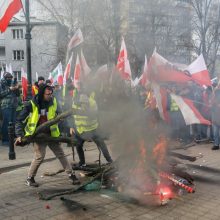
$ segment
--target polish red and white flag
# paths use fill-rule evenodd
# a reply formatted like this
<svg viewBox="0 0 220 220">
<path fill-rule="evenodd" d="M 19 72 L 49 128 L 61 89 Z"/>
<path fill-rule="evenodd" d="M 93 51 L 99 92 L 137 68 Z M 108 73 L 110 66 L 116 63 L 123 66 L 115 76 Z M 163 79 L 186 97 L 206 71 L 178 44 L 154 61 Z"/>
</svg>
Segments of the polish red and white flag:
<svg viewBox="0 0 220 220">
<path fill-rule="evenodd" d="M 210 78 L 209 73 L 207 69 L 203 55 L 201 54 L 198 58 L 185 69 L 185 71 L 188 71 L 191 75 L 194 81 L 201 85 L 211 86 L 212 84 Z"/>
<path fill-rule="evenodd" d="M 82 49 L 81 51 L 81 56 L 80 61 L 81 69 L 83 73 L 84 76 L 86 77 L 91 71 L 91 70 L 87 63 L 84 55 Z"/>
<path fill-rule="evenodd" d="M 120 52 L 118 58 L 117 64 L 116 67 L 120 74 L 122 78 L 122 79 L 127 80 L 131 80 L 131 71 L 130 64 L 128 59 L 128 55 L 125 43 L 124 38 L 122 38 L 122 42 Z"/>
<path fill-rule="evenodd" d="M 171 98 L 175 101 L 179 108 L 182 114 L 185 121 L 186 125 L 196 124 L 200 124 L 211 125 L 211 122 L 203 117 L 197 109 L 194 104 L 192 100 L 185 98 L 176 95 L 171 93 Z"/>
<path fill-rule="evenodd" d="M 78 29 L 73 36 L 70 41 L 68 45 L 68 49 L 70 50 L 81 44 L 84 40 L 81 29 Z"/>
<path fill-rule="evenodd" d="M 0 0 L 0 32 L 4 33 L 8 26 L 10 21 L 15 14 L 22 8 L 22 4 L 21 0 Z"/>
<path fill-rule="evenodd" d="M 21 68 L 21 79 L 22 87 L 23 97 L 23 101 L 26 100 L 27 96 L 28 88 L 28 84 L 27 73 L 23 70 L 25 69 Z"/>
<path fill-rule="evenodd" d="M 167 110 L 168 109 L 167 104 L 168 104 L 167 99 L 167 94 L 168 96 L 166 89 L 162 88 L 157 84 L 153 83 L 152 86 L 154 94 L 156 101 L 160 116 L 163 120 L 169 123 L 170 122 L 170 118 L 169 114 Z"/>
<path fill-rule="evenodd" d="M 150 59 L 148 66 L 148 77 L 150 81 L 159 82 L 167 82 L 184 83 L 192 80 L 190 76 L 189 76 L 181 70 L 176 66 L 167 60 L 155 51 Z"/>
<path fill-rule="evenodd" d="M 77 55 L 76 62 L 75 66 L 74 75 L 73 81 L 74 87 L 78 89 L 79 91 L 80 87 L 80 83 L 81 69 L 82 71 L 79 57 L 78 53 Z"/>
<path fill-rule="evenodd" d="M 68 62 L 64 72 L 63 80 L 63 84 L 65 87 L 68 78 L 70 78 L 71 66 L 72 62 L 73 54 L 72 54 Z"/>
</svg>

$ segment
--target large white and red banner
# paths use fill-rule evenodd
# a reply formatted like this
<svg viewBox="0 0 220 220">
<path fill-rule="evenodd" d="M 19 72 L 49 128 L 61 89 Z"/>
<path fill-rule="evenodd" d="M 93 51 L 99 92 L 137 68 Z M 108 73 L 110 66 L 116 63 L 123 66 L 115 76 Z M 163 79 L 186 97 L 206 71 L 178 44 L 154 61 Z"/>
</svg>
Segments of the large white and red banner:
<svg viewBox="0 0 220 220">
<path fill-rule="evenodd" d="M 174 65 L 168 61 L 163 57 L 155 51 L 152 56 L 148 65 L 148 77 L 150 81 L 161 82 L 170 82 L 183 83 L 188 82 L 192 80 L 192 78 L 179 69 Z"/>
<path fill-rule="evenodd" d="M 193 63 L 188 66 L 185 70 L 191 74 L 192 79 L 196 82 L 201 85 L 211 86 L 212 84 L 210 78 L 209 73 L 207 69 L 203 55 L 201 54 Z"/>
<path fill-rule="evenodd" d="M 21 0 L 0 0 L 0 32 L 4 32 L 7 28 L 9 23 L 12 18 L 22 7 L 22 5 Z"/>
<path fill-rule="evenodd" d="M 120 74 L 122 78 L 122 79 L 127 80 L 131 80 L 131 71 L 130 64 L 128 59 L 128 55 L 125 43 L 124 38 L 122 38 L 122 42 L 121 47 L 119 54 L 117 63 L 116 67 Z"/>
<path fill-rule="evenodd" d="M 205 119 L 200 113 L 195 106 L 192 100 L 185 98 L 176 95 L 171 93 L 171 97 L 176 103 L 180 109 L 181 112 L 184 118 L 186 125 L 196 124 L 200 124 L 211 125 L 211 122 Z"/>
<path fill-rule="evenodd" d="M 84 40 L 81 29 L 78 29 L 73 36 L 70 41 L 68 45 L 68 49 L 70 50 L 81 44 Z"/>
</svg>

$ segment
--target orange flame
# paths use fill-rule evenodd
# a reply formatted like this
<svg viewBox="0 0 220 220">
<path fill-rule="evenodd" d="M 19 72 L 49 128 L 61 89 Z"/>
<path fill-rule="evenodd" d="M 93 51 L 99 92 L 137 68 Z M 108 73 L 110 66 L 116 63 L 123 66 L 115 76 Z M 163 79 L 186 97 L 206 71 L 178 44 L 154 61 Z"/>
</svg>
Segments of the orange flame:
<svg viewBox="0 0 220 220">
<path fill-rule="evenodd" d="M 159 143 L 156 144 L 153 150 L 153 156 L 156 161 L 158 166 L 160 166 L 164 164 L 165 162 L 166 155 L 167 149 L 167 138 L 166 140 L 165 136 L 161 136 L 159 139 Z"/>
</svg>

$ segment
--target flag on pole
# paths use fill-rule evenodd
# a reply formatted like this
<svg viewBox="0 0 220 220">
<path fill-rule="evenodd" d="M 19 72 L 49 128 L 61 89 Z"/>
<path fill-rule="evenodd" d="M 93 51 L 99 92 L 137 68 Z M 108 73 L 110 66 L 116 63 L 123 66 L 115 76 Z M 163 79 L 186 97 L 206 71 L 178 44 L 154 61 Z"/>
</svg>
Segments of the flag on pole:
<svg viewBox="0 0 220 220">
<path fill-rule="evenodd" d="M 51 72 L 51 76 L 53 79 L 53 83 L 58 82 L 59 85 L 63 85 L 63 73 L 62 66 L 61 62 L 60 62 L 55 69 Z"/>
<path fill-rule="evenodd" d="M 122 79 L 127 80 L 131 80 L 131 74 L 130 63 L 129 63 L 127 51 L 125 43 L 124 38 L 122 38 L 122 42 L 121 47 L 119 54 L 117 63 L 116 67 L 118 70 L 122 78 Z"/>
<path fill-rule="evenodd" d="M 67 79 L 70 77 L 71 67 L 72 62 L 73 54 L 72 54 L 68 62 L 64 72 L 63 81 L 63 85 L 66 85 Z"/>
<path fill-rule="evenodd" d="M 0 32 L 4 33 L 3 32 L 7 29 L 9 23 L 12 18 L 22 7 L 22 5 L 21 0 L 0 0 Z"/>
<path fill-rule="evenodd" d="M 196 60 L 185 69 L 187 71 L 191 74 L 191 76 L 194 80 L 196 82 L 201 85 L 211 86 L 212 83 L 211 82 L 208 70 L 207 69 L 203 55 L 201 54 Z"/>
<path fill-rule="evenodd" d="M 205 119 L 196 108 L 194 105 L 193 101 L 189 99 L 181 97 L 171 93 L 172 94 L 170 94 L 172 98 L 176 103 L 180 109 L 184 118 L 186 125 L 196 124 L 200 124 L 211 125 L 211 122 Z"/>
<path fill-rule="evenodd" d="M 170 117 L 167 110 L 167 91 L 163 88 L 162 88 L 157 84 L 153 83 L 152 86 L 154 93 L 156 101 L 160 116 L 164 121 L 169 122 L 170 122 Z"/>
<path fill-rule="evenodd" d="M 74 87 L 78 89 L 79 91 L 80 87 L 80 83 L 81 69 L 82 71 L 81 67 L 79 57 L 77 53 L 76 63 L 75 65 L 74 76 L 73 81 Z"/>
<path fill-rule="evenodd" d="M 68 45 L 68 50 L 70 50 L 81 44 L 84 40 L 81 30 L 82 29 L 78 29 L 73 36 L 70 41 Z"/>
<path fill-rule="evenodd" d="M 145 87 L 146 86 L 148 82 L 147 75 L 147 67 L 148 69 L 147 58 L 145 54 L 145 62 L 143 72 L 140 78 L 140 82 L 139 80 L 140 85 L 144 86 Z"/>
<path fill-rule="evenodd" d="M 35 78 L 36 76 L 36 81 L 38 81 L 38 77 L 39 77 L 37 72 L 36 71 Z"/>
<path fill-rule="evenodd" d="M 22 85 L 23 97 L 23 101 L 26 100 L 27 97 L 28 87 L 27 72 L 26 74 L 23 68 L 21 68 L 21 79 Z"/>
<path fill-rule="evenodd" d="M 6 72 L 13 74 L 12 73 L 12 67 L 11 62 L 8 66 L 6 63 Z"/>
<path fill-rule="evenodd" d="M 148 66 L 148 77 L 150 81 L 161 82 L 170 82 L 183 83 L 188 82 L 192 80 L 193 79 L 182 71 L 177 68 L 178 67 L 174 65 L 159 54 L 158 54 L 155 50 L 151 58 L 150 59 Z"/>
<path fill-rule="evenodd" d="M 82 72 L 84 76 L 87 76 L 91 71 L 91 70 L 88 65 L 86 61 L 85 57 L 82 50 L 81 49 L 81 54 L 80 63 Z"/>
<path fill-rule="evenodd" d="M 11 62 L 9 65 L 9 73 L 13 74 Z"/>
</svg>

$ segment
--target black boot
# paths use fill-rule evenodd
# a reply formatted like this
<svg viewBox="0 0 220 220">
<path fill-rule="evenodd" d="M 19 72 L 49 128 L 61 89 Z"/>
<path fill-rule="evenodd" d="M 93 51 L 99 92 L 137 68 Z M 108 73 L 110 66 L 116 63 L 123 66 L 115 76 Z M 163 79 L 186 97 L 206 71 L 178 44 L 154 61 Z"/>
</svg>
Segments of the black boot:
<svg viewBox="0 0 220 220">
<path fill-rule="evenodd" d="M 214 146 L 213 145 L 212 150 L 219 150 L 219 146 Z"/>
</svg>

